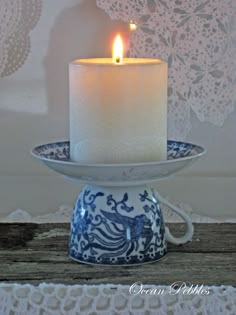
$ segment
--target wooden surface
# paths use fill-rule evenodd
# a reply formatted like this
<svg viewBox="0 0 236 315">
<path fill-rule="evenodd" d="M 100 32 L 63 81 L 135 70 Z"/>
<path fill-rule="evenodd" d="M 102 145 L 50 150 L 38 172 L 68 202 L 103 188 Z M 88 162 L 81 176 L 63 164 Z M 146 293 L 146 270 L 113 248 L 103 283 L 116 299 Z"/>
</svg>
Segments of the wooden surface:
<svg viewBox="0 0 236 315">
<path fill-rule="evenodd" d="M 236 224 L 194 224 L 195 230 L 193 241 L 181 246 L 168 245 L 168 254 L 162 261 L 140 266 L 121 267 L 107 266 L 90 266 L 75 262 L 68 258 L 67 253 L 69 230 L 69 224 L 26 224 L 10 224 L 0 223 L 0 281 L 9 282 L 38 284 L 42 282 L 73 284 L 99 284 L 103 283 L 124 284 L 131 284 L 135 282 L 141 282 L 145 284 L 162 284 L 169 285 L 176 281 L 187 281 L 193 284 L 218 285 L 231 285 L 236 286 Z M 168 224 L 172 232 L 177 236 L 184 232 L 184 224 Z"/>
</svg>

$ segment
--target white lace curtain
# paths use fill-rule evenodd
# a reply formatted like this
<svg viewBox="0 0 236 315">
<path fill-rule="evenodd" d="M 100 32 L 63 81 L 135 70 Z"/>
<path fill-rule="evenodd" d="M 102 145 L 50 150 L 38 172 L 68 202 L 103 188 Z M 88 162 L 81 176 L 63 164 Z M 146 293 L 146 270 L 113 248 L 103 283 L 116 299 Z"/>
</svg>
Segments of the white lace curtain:
<svg viewBox="0 0 236 315">
<path fill-rule="evenodd" d="M 169 138 L 181 139 L 186 136 L 191 127 L 191 110 L 195 113 L 200 121 L 207 121 L 221 127 L 227 117 L 234 109 L 236 102 L 236 15 L 236 0 L 230 0 L 102 0 L 96 0 L 98 6 L 107 12 L 112 19 L 118 19 L 128 22 L 133 19 L 138 25 L 137 30 L 130 34 L 130 44 L 128 52 L 128 56 L 159 57 L 169 62 L 169 85 L 168 96 Z"/>
</svg>

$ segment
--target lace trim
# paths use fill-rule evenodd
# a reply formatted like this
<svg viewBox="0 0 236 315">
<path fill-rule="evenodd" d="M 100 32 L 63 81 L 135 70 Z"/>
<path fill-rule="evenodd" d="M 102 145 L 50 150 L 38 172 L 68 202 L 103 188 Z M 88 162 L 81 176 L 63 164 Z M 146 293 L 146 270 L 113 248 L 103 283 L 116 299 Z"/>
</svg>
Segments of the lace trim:
<svg viewBox="0 0 236 315">
<path fill-rule="evenodd" d="M 110 284 L 106 285 L 79 285 L 67 286 L 59 284 L 47 284 L 43 283 L 38 286 L 27 285 L 9 284 L 2 283 L 0 286 L 0 314 L 9 315 L 15 314 L 20 315 L 75 315 L 79 314 L 96 315 L 109 315 L 113 314 L 120 315 L 139 315 L 143 314 L 156 315 L 156 314 L 163 315 L 170 314 L 175 315 L 204 314 L 231 315 L 235 313 L 236 297 L 236 289 L 230 286 L 210 287 L 201 287 L 202 294 L 185 294 L 181 291 L 174 295 L 170 295 L 170 287 L 164 286 L 143 285 L 142 289 L 150 293 L 142 294 L 140 292 L 137 294 L 132 293 L 129 286 L 114 285 Z M 208 296 L 205 292 L 209 292 Z M 153 291 L 147 291 L 148 289 Z"/>
</svg>

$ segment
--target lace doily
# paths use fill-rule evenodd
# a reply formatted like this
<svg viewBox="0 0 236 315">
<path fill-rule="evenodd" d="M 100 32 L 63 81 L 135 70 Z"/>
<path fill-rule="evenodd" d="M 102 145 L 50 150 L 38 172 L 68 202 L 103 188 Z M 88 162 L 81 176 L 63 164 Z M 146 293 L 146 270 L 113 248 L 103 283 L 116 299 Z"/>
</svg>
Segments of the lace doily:
<svg viewBox="0 0 236 315">
<path fill-rule="evenodd" d="M 80 314 L 93 315 L 113 315 L 139 315 L 143 314 L 154 315 L 164 315 L 168 314 L 175 315 L 184 315 L 195 314 L 202 315 L 206 314 L 229 315 L 235 314 L 236 308 L 236 289 L 230 286 L 212 287 L 204 287 L 204 291 L 209 291 L 208 295 L 198 294 L 184 295 L 181 290 L 176 296 L 169 293 L 169 287 L 165 286 L 161 286 L 143 285 L 143 289 L 151 289 L 156 290 L 156 294 L 133 294 L 130 290 L 130 286 L 103 285 L 97 286 L 78 285 L 70 286 L 50 284 L 40 284 L 39 286 L 10 284 L 1 283 L 0 286 L 0 313 L 6 315 L 76 315 Z M 162 290 L 163 294 L 158 294 Z"/>
<path fill-rule="evenodd" d="M 236 64 L 235 60 L 236 48 L 236 0 L 125 0 L 96 0 L 98 6 L 107 12 L 112 19 L 120 19 L 126 22 L 132 20 L 137 22 L 138 26 L 137 31 L 130 34 L 130 45 L 127 54 L 133 57 L 159 57 L 169 62 L 169 88 L 168 92 L 169 106 L 169 128 L 168 132 L 170 138 L 184 138 L 191 127 L 190 113 L 192 108 L 200 121 L 208 121 L 221 127 L 226 118 L 234 109 L 236 102 Z"/>
<path fill-rule="evenodd" d="M 9 75 L 13 73 L 19 69 L 24 63 L 29 53 L 30 49 L 30 39 L 29 35 L 30 31 L 34 28 L 38 21 L 41 14 L 42 0 L 1 0 L 0 7 L 0 77 L 4 77 Z"/>
</svg>

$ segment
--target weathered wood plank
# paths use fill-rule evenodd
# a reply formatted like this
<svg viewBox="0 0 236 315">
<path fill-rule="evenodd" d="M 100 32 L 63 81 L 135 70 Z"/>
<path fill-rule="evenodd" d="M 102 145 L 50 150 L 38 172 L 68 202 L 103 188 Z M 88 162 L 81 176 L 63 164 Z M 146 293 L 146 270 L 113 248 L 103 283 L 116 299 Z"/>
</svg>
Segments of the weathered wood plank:
<svg viewBox="0 0 236 315">
<path fill-rule="evenodd" d="M 184 252 L 188 252 L 215 253 L 219 252 L 226 253 L 231 253 L 236 252 L 236 224 L 232 223 L 224 223 L 210 224 L 194 223 L 194 235 L 192 241 L 186 244 L 179 246 L 168 244 L 168 249 L 171 253 L 173 251 Z M 170 231 L 177 236 L 183 235 L 186 227 L 185 224 L 178 224 L 166 224 L 170 227 Z"/>
<path fill-rule="evenodd" d="M 0 226 L 0 250 L 9 249 L 15 250 L 20 249 L 24 249 L 26 248 L 31 250 L 36 249 L 42 249 L 59 250 L 63 247 L 68 246 L 69 234 L 69 224 L 64 223 L 52 224 L 48 223 L 46 224 L 18 223 L 8 224 L 2 223 Z"/>
<path fill-rule="evenodd" d="M 220 285 L 232 285 L 236 286 L 236 224 L 195 224 L 195 234 L 192 242 L 182 246 L 176 246 L 169 244 L 169 252 L 166 258 L 159 262 L 140 266 L 126 267 L 102 266 L 92 266 L 80 264 L 70 260 L 67 254 L 69 233 L 69 224 L 34 224 L 0 224 L 0 281 L 37 284 L 43 282 L 63 283 L 66 284 L 86 283 L 91 284 L 112 283 L 117 284 L 131 284 L 138 281 L 147 284 L 170 284 L 176 281 L 188 281 L 193 284 Z M 184 230 L 184 224 L 168 224 L 173 234 L 180 235 Z"/>
<path fill-rule="evenodd" d="M 53 251 L 64 250 L 68 247 L 69 233 L 69 224 L 64 223 L 52 224 L 34 224 L 30 223 L 22 224 L 8 224 L 2 223 L 0 226 L 0 250 L 17 250 L 24 249 L 41 251 L 48 250 Z M 236 252 L 236 224 L 225 223 L 223 224 L 194 224 L 195 230 L 193 241 L 181 246 L 176 246 L 168 243 L 168 248 L 170 252 L 200 252 L 204 253 L 215 252 Z M 186 225 L 177 223 L 179 224 L 168 224 L 172 233 L 177 236 L 183 234 Z"/>
<path fill-rule="evenodd" d="M 169 253 L 166 258 L 158 262 L 141 266 L 125 267 L 103 266 L 92 266 L 80 264 L 69 260 L 69 258 L 64 257 L 64 261 L 54 262 L 35 262 L 1 263 L 0 281 L 8 282 L 29 283 L 38 284 L 42 282 L 73 284 L 100 284 L 104 283 L 125 284 L 131 284 L 135 282 L 141 282 L 144 284 L 162 284 L 169 285 L 176 281 L 184 281 L 192 284 L 217 285 L 231 285 L 236 286 L 236 253 L 231 254 L 227 253 L 223 254 L 181 253 Z"/>
<path fill-rule="evenodd" d="M 53 263 L 67 262 L 71 260 L 68 256 L 68 250 L 66 247 L 64 250 L 56 251 L 51 251 L 47 250 L 43 251 L 29 250 L 8 250 L 0 251 L 0 268 L 3 263 L 7 263 L 30 262 L 35 262 L 42 263 L 40 262 Z"/>
</svg>

